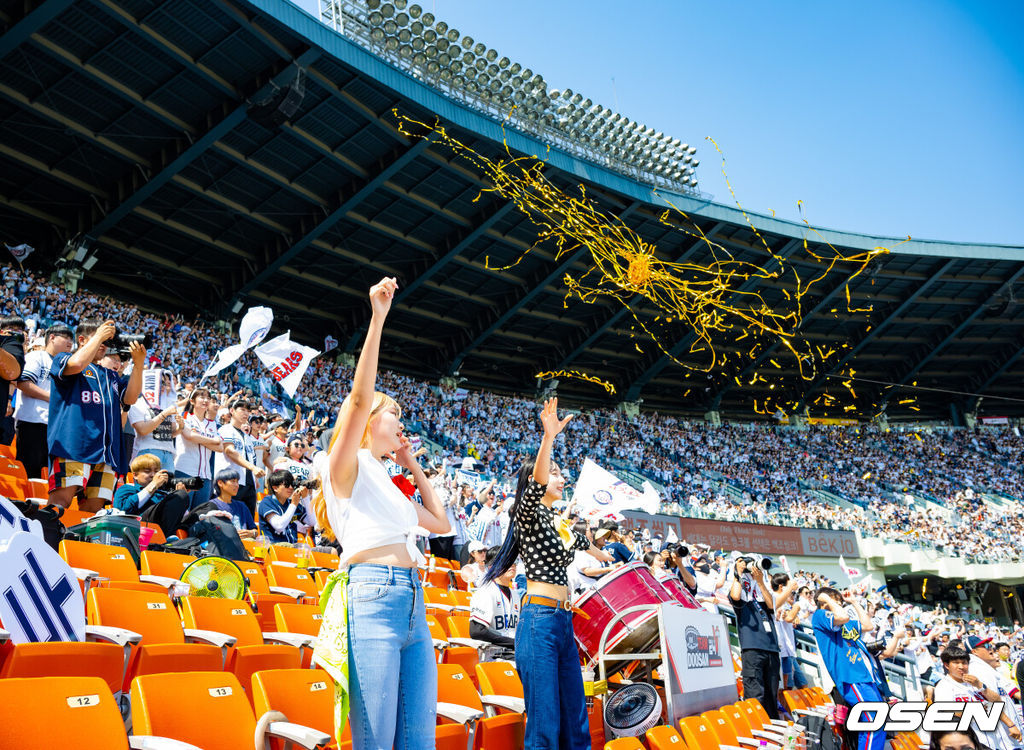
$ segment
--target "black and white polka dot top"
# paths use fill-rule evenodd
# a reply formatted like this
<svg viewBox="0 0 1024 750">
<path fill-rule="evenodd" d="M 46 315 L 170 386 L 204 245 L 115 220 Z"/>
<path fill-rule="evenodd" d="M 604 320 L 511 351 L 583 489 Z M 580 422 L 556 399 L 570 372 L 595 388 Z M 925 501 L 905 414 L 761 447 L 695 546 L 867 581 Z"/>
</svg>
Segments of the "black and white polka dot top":
<svg viewBox="0 0 1024 750">
<path fill-rule="evenodd" d="M 566 569 L 574 558 L 575 550 L 588 550 L 590 541 L 583 535 L 570 529 L 574 541 L 567 550 L 558 530 L 558 516 L 541 502 L 547 487 L 530 479 L 527 487 L 513 510 L 520 547 L 520 553 L 526 568 L 526 576 L 528 580 L 564 586 L 568 585 Z"/>
</svg>

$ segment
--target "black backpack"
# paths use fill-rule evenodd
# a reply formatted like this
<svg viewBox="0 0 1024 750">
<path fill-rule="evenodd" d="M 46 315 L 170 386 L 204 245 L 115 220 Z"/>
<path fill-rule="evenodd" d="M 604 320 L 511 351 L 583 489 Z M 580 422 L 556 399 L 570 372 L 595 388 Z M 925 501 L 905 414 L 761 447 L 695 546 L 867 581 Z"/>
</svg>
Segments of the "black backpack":
<svg viewBox="0 0 1024 750">
<path fill-rule="evenodd" d="M 210 501 L 197 506 L 183 519 L 190 537 L 198 540 L 201 553 L 205 555 L 218 555 L 232 560 L 245 561 L 251 560 L 233 523 L 222 516 L 209 516 L 201 519 L 200 516 L 220 508 Z"/>
</svg>

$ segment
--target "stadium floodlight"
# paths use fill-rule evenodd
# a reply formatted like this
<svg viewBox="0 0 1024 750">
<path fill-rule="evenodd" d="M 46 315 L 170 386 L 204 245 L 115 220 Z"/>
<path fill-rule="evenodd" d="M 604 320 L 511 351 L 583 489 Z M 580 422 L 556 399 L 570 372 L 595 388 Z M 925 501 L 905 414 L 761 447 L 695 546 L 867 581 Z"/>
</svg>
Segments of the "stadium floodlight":
<svg viewBox="0 0 1024 750">
<path fill-rule="evenodd" d="M 437 75 L 441 68 L 439 61 L 431 60 L 426 65 L 426 69 L 429 74 L 433 75 Z"/>
<path fill-rule="evenodd" d="M 398 28 L 397 24 L 394 20 L 388 19 L 383 23 L 383 29 L 386 34 L 390 36 L 395 36 L 397 32 Z"/>
<path fill-rule="evenodd" d="M 485 57 L 489 63 L 493 63 L 498 59 L 498 54 L 495 49 L 489 48 L 486 53 Z"/>
<path fill-rule="evenodd" d="M 435 43 L 439 51 L 444 52 L 448 50 L 450 46 L 450 43 L 445 36 L 438 36 Z"/>
<path fill-rule="evenodd" d="M 399 54 L 401 58 L 410 59 L 415 55 L 410 45 L 402 45 L 399 49 Z"/>
<path fill-rule="evenodd" d="M 697 150 L 696 147 L 691 146 L 688 149 L 688 153 L 691 155 L 695 155 Z"/>
<path fill-rule="evenodd" d="M 409 15 L 414 19 L 418 19 L 422 14 L 422 8 L 418 4 L 414 4 L 408 7 L 408 11 Z"/>
<path fill-rule="evenodd" d="M 458 75 L 462 73 L 463 69 L 463 64 L 461 60 L 453 59 L 449 65 L 449 69 L 454 75 Z"/>
<path fill-rule="evenodd" d="M 511 64 L 510 73 L 514 76 L 518 76 L 522 71 L 522 67 L 519 63 L 515 62 Z"/>
<path fill-rule="evenodd" d="M 452 59 L 450 55 L 446 52 L 442 52 L 437 59 L 437 64 L 442 67 L 447 67 L 451 63 Z"/>
<path fill-rule="evenodd" d="M 418 37 L 422 35 L 424 30 L 423 24 L 419 20 L 414 20 L 410 25 L 410 29 L 412 33 Z"/>
<path fill-rule="evenodd" d="M 375 42 L 379 43 L 385 41 L 386 35 L 383 29 L 379 27 L 377 27 L 370 30 L 370 38 Z"/>
<path fill-rule="evenodd" d="M 385 43 L 385 47 L 390 51 L 395 51 L 399 48 L 400 44 L 397 38 L 393 37 L 388 37 Z"/>
<path fill-rule="evenodd" d="M 498 63 L 499 68 L 503 69 L 507 69 L 511 64 L 511 60 L 507 57 L 501 57 Z"/>
<path fill-rule="evenodd" d="M 452 43 L 456 43 L 459 39 L 460 35 L 459 31 L 455 29 L 449 29 L 446 35 L 447 39 Z"/>
<path fill-rule="evenodd" d="M 474 62 L 474 67 L 481 73 L 486 72 L 487 64 L 485 59 L 478 57 Z"/>
<path fill-rule="evenodd" d="M 366 0 L 367 9 L 368 7 L 371 11 L 376 10 L 381 6 L 381 0 Z"/>
<path fill-rule="evenodd" d="M 378 11 L 373 11 L 368 15 L 368 20 L 372 26 L 379 26 L 383 23 L 384 19 L 382 14 Z"/>
<path fill-rule="evenodd" d="M 400 42 L 407 44 L 411 43 L 413 38 L 410 30 L 405 28 L 399 30 L 398 35 Z"/>
<path fill-rule="evenodd" d="M 411 40 L 411 45 L 414 49 L 419 52 L 423 51 L 426 45 L 422 37 L 418 36 L 413 36 Z"/>
<path fill-rule="evenodd" d="M 474 41 L 472 37 L 467 35 L 463 36 L 460 43 L 463 48 L 468 51 L 474 46 Z"/>
<path fill-rule="evenodd" d="M 394 4 L 398 10 L 405 10 L 407 6 L 407 0 L 393 0 Z"/>
<path fill-rule="evenodd" d="M 426 56 L 423 52 L 419 51 L 415 51 L 412 59 L 414 64 L 419 67 L 423 67 L 427 62 Z"/>
<path fill-rule="evenodd" d="M 394 20 L 400 28 L 408 25 L 410 21 L 408 14 L 401 12 L 396 15 Z"/>
<path fill-rule="evenodd" d="M 439 76 L 443 81 L 448 82 L 453 79 L 453 73 L 448 69 L 441 69 Z"/>
<path fill-rule="evenodd" d="M 477 57 L 483 57 L 486 53 L 487 47 L 481 43 L 477 43 L 474 47 L 473 52 Z"/>
<path fill-rule="evenodd" d="M 391 3 L 386 3 L 380 6 L 380 11 L 384 18 L 388 19 L 392 18 L 395 14 L 395 6 Z"/>
<path fill-rule="evenodd" d="M 426 28 L 422 35 L 426 43 L 431 45 L 435 43 L 437 39 L 437 33 L 432 29 Z"/>
<path fill-rule="evenodd" d="M 440 21 L 433 25 L 436 31 L 439 35 L 445 35 L 449 28 L 447 23 L 443 21 Z"/>
<path fill-rule="evenodd" d="M 433 26 L 435 21 L 435 16 L 431 13 L 427 12 L 422 14 L 421 19 L 425 26 Z"/>
</svg>

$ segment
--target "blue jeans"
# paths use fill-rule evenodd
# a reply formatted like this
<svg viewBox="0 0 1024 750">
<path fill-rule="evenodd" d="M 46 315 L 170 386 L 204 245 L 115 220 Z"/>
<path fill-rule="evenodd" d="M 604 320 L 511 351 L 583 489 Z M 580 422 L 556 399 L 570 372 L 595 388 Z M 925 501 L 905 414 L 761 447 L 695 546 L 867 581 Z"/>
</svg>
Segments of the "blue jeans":
<svg viewBox="0 0 1024 750">
<path fill-rule="evenodd" d="M 782 670 L 787 679 L 786 688 L 802 689 L 810 684 L 807 678 L 802 671 L 796 657 L 783 656 L 781 659 Z"/>
<path fill-rule="evenodd" d="M 527 719 L 524 747 L 534 750 L 590 750 L 591 745 L 578 649 L 573 637 L 571 613 L 564 610 L 528 602 L 522 609 L 515 636 L 515 661 L 523 685 Z"/>
<path fill-rule="evenodd" d="M 353 746 L 362 750 L 433 750 L 435 743 L 437 672 L 432 639 L 426 623 L 423 593 L 416 570 L 377 564 L 356 564 L 349 567 L 348 597 L 350 717 Z"/>
<path fill-rule="evenodd" d="M 143 453 L 147 453 L 155 456 L 161 461 L 161 469 L 167 471 L 173 476 L 175 471 L 174 466 L 174 454 L 171 450 L 154 449 L 140 452 L 140 456 Z"/>
</svg>

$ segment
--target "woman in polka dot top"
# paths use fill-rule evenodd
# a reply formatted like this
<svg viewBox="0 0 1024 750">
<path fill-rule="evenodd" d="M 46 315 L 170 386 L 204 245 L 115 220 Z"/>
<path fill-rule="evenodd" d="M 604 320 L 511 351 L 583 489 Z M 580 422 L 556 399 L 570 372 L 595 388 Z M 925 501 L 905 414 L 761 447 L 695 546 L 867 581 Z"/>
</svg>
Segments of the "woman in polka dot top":
<svg viewBox="0 0 1024 750">
<path fill-rule="evenodd" d="M 602 560 L 605 555 L 553 511 L 552 505 L 562 497 L 565 481 L 558 466 L 551 461 L 551 451 L 555 439 L 571 419 L 571 415 L 561 420 L 557 417 L 557 398 L 545 402 L 541 415 L 544 432 L 536 460 L 527 460 L 520 469 L 509 531 L 501 550 L 484 577 L 484 584 L 506 570 L 521 556 L 526 568 L 527 589 L 515 635 L 516 666 L 523 684 L 527 719 L 524 746 L 533 750 L 587 750 L 591 747 L 578 651 L 574 640 L 566 570 L 578 550 L 585 550 Z"/>
</svg>

